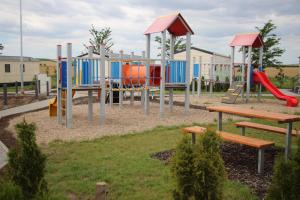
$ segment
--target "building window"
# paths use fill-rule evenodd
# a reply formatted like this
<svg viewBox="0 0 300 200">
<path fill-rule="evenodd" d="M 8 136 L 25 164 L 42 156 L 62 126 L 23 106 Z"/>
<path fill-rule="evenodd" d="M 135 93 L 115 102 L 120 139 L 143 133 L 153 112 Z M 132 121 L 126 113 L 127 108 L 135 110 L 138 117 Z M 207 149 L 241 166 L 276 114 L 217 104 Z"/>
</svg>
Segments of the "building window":
<svg viewBox="0 0 300 200">
<path fill-rule="evenodd" d="M 8 73 L 10 72 L 10 64 L 5 64 L 5 72 Z"/>
</svg>

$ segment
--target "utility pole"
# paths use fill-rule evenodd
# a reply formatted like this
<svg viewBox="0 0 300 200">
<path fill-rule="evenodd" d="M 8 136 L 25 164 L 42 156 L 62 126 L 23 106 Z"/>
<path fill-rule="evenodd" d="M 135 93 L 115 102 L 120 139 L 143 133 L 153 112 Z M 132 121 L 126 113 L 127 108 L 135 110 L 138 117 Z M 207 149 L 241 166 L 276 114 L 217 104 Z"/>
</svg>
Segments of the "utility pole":
<svg viewBox="0 0 300 200">
<path fill-rule="evenodd" d="M 20 0 L 20 55 L 21 53 L 20 60 L 20 74 L 21 90 L 21 94 L 24 94 L 24 88 L 23 71 L 24 70 L 23 63 L 23 35 L 22 30 L 23 32 L 22 27 L 22 0 Z"/>
</svg>

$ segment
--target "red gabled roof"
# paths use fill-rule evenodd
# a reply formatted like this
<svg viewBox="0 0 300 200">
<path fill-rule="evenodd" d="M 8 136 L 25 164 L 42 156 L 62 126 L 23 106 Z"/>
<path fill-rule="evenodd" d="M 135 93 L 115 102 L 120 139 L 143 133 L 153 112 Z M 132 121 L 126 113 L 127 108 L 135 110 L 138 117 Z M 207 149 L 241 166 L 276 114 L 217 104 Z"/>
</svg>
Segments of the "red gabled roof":
<svg viewBox="0 0 300 200">
<path fill-rule="evenodd" d="M 236 46 L 252 46 L 254 48 L 258 48 L 264 45 L 261 35 L 258 33 L 248 33 L 246 34 L 239 34 L 235 35 L 235 36 L 230 44 L 231 47 Z"/>
<path fill-rule="evenodd" d="M 192 34 L 194 34 L 194 33 L 190 27 L 181 15 L 180 13 L 175 13 L 177 14 L 166 15 L 168 16 L 162 16 L 156 19 L 148 28 L 145 32 L 144 35 L 161 32 L 165 30 L 168 30 L 168 32 L 175 36 L 182 36 L 189 32 Z"/>
</svg>

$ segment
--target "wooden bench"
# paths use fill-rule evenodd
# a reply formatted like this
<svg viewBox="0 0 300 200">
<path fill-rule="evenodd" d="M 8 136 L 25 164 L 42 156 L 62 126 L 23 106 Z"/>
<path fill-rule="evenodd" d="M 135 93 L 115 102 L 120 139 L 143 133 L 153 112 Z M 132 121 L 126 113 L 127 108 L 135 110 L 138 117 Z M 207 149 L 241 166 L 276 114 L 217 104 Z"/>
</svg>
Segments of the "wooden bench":
<svg viewBox="0 0 300 200">
<path fill-rule="evenodd" d="M 262 140 L 260 139 L 248 137 L 230 133 L 223 131 L 217 131 L 217 133 L 224 141 L 228 141 L 228 142 L 240 144 L 249 146 L 258 149 L 258 173 L 262 173 L 263 172 L 264 164 L 264 152 L 265 148 L 269 147 L 274 145 L 274 142 Z M 195 142 L 195 135 L 197 134 L 201 134 L 205 133 L 206 129 L 206 128 L 201 127 L 197 126 L 195 126 L 191 127 L 184 128 L 181 130 L 185 133 L 191 133 L 192 135 L 192 139 L 194 145 Z"/>
<path fill-rule="evenodd" d="M 286 128 L 275 127 L 273 126 L 267 125 L 256 123 L 245 121 L 241 122 L 239 122 L 235 123 L 236 127 L 241 128 L 242 135 L 245 135 L 245 128 L 249 128 L 261 130 L 266 131 L 282 134 L 286 134 L 287 132 Z M 292 136 L 296 136 L 299 135 L 296 130 L 293 130 L 292 132 Z"/>
</svg>

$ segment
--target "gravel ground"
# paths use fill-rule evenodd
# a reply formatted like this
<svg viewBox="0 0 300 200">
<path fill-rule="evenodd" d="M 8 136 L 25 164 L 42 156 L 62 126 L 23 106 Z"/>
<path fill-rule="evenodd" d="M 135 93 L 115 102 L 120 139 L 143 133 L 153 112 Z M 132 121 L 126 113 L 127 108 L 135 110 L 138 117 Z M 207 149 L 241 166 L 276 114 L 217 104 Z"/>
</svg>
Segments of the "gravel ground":
<svg viewBox="0 0 300 200">
<path fill-rule="evenodd" d="M 27 113 L 16 117 L 9 120 L 9 125 L 6 130 L 14 133 L 14 125 L 25 118 L 29 122 L 35 122 L 37 125 L 37 142 L 40 144 L 47 144 L 50 142 L 55 140 L 70 141 L 88 140 L 108 135 L 119 135 L 148 130 L 160 125 L 167 126 L 197 123 L 213 123 L 217 118 L 217 114 L 198 109 L 190 109 L 189 113 L 185 115 L 183 106 L 175 106 L 172 113 L 169 112 L 168 105 L 165 106 L 165 117 L 162 121 L 159 116 L 159 104 L 152 102 L 150 106 L 150 115 L 145 117 L 142 107 L 139 102 L 136 101 L 132 107 L 128 101 L 126 101 L 122 109 L 120 110 L 118 105 L 115 105 L 111 108 L 106 104 L 106 121 L 104 126 L 99 127 L 99 103 L 94 103 L 94 118 L 93 122 L 90 126 L 87 120 L 88 108 L 86 104 L 73 106 L 73 122 L 74 126 L 72 129 L 68 129 L 63 125 L 58 125 L 55 118 L 50 118 L 48 114 L 48 110 L 44 110 L 35 112 Z M 253 99 L 251 99 L 250 103 L 246 104 L 239 101 L 235 105 L 221 104 L 224 105 L 250 108 L 280 112 L 290 113 L 292 114 L 296 111 L 300 111 L 299 107 L 295 108 L 291 108 L 284 106 L 284 102 L 272 99 L 265 100 L 260 103 Z M 216 97 L 204 96 L 200 98 L 191 96 L 191 103 L 195 105 L 207 106 L 220 105 L 220 97 Z M 184 97 L 178 95 L 174 97 L 174 101 L 183 101 Z M 231 119 L 237 119 L 237 117 L 231 117 Z M 226 121 L 227 115 L 224 115 Z"/>
</svg>

